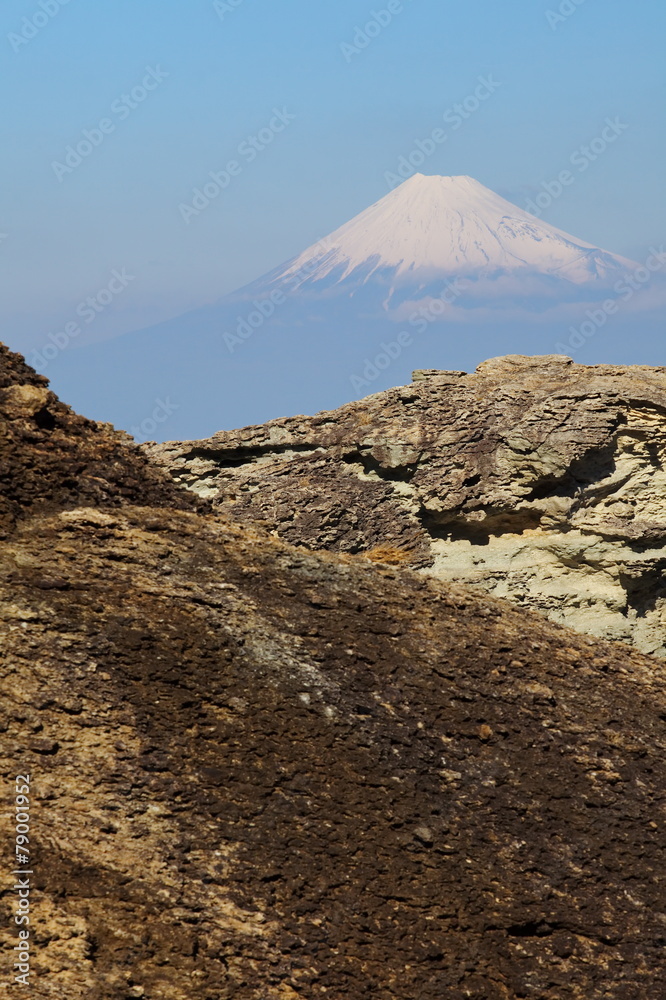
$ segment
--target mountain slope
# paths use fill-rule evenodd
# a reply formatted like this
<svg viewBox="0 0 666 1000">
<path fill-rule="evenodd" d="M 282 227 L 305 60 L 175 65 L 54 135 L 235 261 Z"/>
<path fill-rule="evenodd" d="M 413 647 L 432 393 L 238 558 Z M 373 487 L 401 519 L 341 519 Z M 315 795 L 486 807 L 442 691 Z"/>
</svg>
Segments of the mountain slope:
<svg viewBox="0 0 666 1000">
<path fill-rule="evenodd" d="M 560 342 L 587 351 L 599 350 L 602 327 L 604 357 L 641 361 L 640 349 L 664 323 L 651 312 L 661 277 L 644 270 L 650 282 L 635 292 L 624 279 L 637 265 L 566 234 L 520 210 L 470 178 L 425 177 L 418 174 L 317 245 L 244 288 L 218 302 L 146 330 L 97 345 L 73 345 L 47 364 L 56 389 L 84 411 L 127 428 L 139 439 L 204 437 L 220 427 L 256 423 L 285 414 L 338 406 L 352 398 L 407 380 L 412 368 L 472 369 L 485 357 L 506 353 L 552 353 Z M 168 413 L 168 427 L 150 419 L 155 410 Z"/>
<path fill-rule="evenodd" d="M 390 270 L 394 281 L 404 283 L 469 276 L 474 278 L 511 273 L 552 276 L 577 284 L 619 276 L 636 266 L 631 261 L 609 253 L 564 233 L 515 206 L 471 178 L 416 175 L 345 225 L 277 271 L 273 279 L 277 284 L 304 273 L 308 275 L 299 287 L 309 287 L 333 275 L 337 284 L 357 275 L 365 284 L 377 271 Z"/>
<path fill-rule="evenodd" d="M 72 506 L 72 461 L 84 469 L 100 437 L 117 437 L 109 428 L 87 427 L 50 395 L 41 410 L 15 416 L 15 390 L 36 381 L 0 349 L 0 385 L 7 366 L 15 373 L 0 391 L 0 459 L 3 468 L 38 462 L 51 444 L 50 477 L 27 487 L 16 477 L 0 479 L 0 496 L 23 511 L 0 545 L 0 765 L 8 789 L 19 771 L 31 774 L 31 995 L 40 1000 L 308 1000 L 378 996 L 391 1000 L 584 1000 L 657 997 L 663 980 L 662 833 L 655 820 L 666 783 L 663 722 L 664 666 L 610 644 L 592 642 L 490 598 L 361 559 L 299 551 L 264 532 L 209 513 L 187 510 L 190 499 L 154 470 L 126 500 L 82 491 L 82 507 Z M 15 896 L 8 882 L 0 900 L 0 932 L 7 957 L 16 943 Z M 116 440 L 117 481 L 136 475 L 137 449 Z M 15 836 L 7 808 L 0 818 L 4 843 Z M 0 981 L 10 995 L 11 965 L 4 963 Z"/>
</svg>

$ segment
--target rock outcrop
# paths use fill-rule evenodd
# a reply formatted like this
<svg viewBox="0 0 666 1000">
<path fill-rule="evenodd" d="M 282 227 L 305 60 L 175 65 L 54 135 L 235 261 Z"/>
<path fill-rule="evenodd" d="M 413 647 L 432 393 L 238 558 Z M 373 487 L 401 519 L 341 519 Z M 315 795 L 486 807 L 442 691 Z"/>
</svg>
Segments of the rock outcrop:
<svg viewBox="0 0 666 1000">
<path fill-rule="evenodd" d="M 7 875 L 0 890 L 1 986 L 11 995 L 15 938 L 13 787 L 16 774 L 30 773 L 31 996 L 39 1000 L 314 1000 L 320 998 L 418 1000 L 657 1000 L 663 986 L 663 835 L 658 809 L 664 786 L 664 666 L 622 646 L 585 638 L 503 602 L 403 569 L 344 554 L 305 552 L 221 509 L 215 514 L 147 465 L 140 451 L 110 429 L 83 422 L 48 393 L 37 408 L 16 403 L 44 386 L 0 348 L 0 375 L 15 371 L 0 387 L 0 460 L 3 471 L 0 494 L 7 516 L 0 545 L 0 760 L 5 788 L 1 824 Z"/>
<path fill-rule="evenodd" d="M 546 614 L 551 619 L 592 635 L 632 643 L 643 652 L 666 657 L 666 368 L 581 366 L 562 356 L 511 356 L 486 362 L 475 372 L 416 371 L 414 384 L 384 392 L 333 411 L 217 434 L 205 441 L 150 446 L 150 456 L 170 472 L 175 480 L 245 523 L 258 523 L 295 545 L 355 553 L 423 569 L 441 579 L 463 582 Z"/>
<path fill-rule="evenodd" d="M 128 448 L 131 438 L 126 434 L 77 415 L 48 389 L 48 380 L 26 365 L 22 357 L 9 351 L 0 343 L 0 539 L 5 538 L 17 519 L 32 513 L 42 513 L 90 504 L 116 505 L 137 501 L 156 506 L 179 506 L 185 509 L 202 509 L 202 504 L 165 479 L 136 448 Z"/>
</svg>

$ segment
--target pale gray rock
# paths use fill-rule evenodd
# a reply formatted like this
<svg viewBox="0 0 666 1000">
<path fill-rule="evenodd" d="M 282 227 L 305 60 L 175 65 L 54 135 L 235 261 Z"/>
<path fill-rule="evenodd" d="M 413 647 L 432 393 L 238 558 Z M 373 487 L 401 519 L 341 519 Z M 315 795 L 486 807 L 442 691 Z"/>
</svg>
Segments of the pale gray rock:
<svg viewBox="0 0 666 1000">
<path fill-rule="evenodd" d="M 415 372 L 415 382 L 315 416 L 281 419 L 259 426 L 218 433 L 204 441 L 147 446 L 148 454 L 180 484 L 232 512 L 239 521 L 260 523 L 287 541 L 314 548 L 365 554 L 374 560 L 409 564 L 437 577 L 471 585 L 543 613 L 555 621 L 595 636 L 631 643 L 644 652 L 666 657 L 666 367 L 580 366 L 562 355 L 536 357 L 510 356 L 486 361 L 472 374 L 426 370 Z"/>
</svg>

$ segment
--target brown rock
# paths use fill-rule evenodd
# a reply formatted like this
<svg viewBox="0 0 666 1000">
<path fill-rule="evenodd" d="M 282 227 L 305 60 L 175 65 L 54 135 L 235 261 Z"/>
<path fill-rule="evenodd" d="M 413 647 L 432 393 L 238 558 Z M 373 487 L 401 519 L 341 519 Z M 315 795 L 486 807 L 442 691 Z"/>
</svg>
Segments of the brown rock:
<svg viewBox="0 0 666 1000">
<path fill-rule="evenodd" d="M 343 555 L 307 552 L 225 515 L 186 509 L 173 485 L 143 466 L 135 448 L 48 403 L 57 424 L 35 440 L 9 434 L 0 416 L 0 460 L 3 469 L 39 468 L 28 484 L 5 476 L 2 493 L 15 511 L 0 549 L 0 695 L 7 727 L 0 735 L 0 761 L 6 778 L 1 841 L 13 845 L 11 801 L 16 773 L 31 774 L 32 996 L 41 1000 L 122 1000 L 141 993 L 152 1000 L 239 1000 L 376 996 L 406 1000 L 550 998 L 658 997 L 663 979 L 663 833 L 653 825 L 664 786 L 664 664 L 617 645 L 586 639 L 508 604 L 405 570 Z M 116 488 L 94 503 L 73 470 L 86 468 L 100 434 Z M 15 942 L 15 899 L 7 882 L 0 904 L 0 936 L 7 956 Z M 39 587 L 43 579 L 69 581 L 69 589 Z M 6 962 L 0 981 L 9 996 L 12 967 Z M 46 740 L 59 745 L 55 756 L 41 752 Z M 9 357 L 9 375 L 22 369 Z"/>
</svg>

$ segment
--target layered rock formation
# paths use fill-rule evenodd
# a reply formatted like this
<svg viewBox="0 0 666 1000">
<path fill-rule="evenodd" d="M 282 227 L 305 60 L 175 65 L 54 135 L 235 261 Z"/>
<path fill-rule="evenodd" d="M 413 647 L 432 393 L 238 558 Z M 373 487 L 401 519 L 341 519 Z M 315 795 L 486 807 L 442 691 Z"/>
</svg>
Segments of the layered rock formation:
<svg viewBox="0 0 666 1000">
<path fill-rule="evenodd" d="M 0 545 L 0 755 L 7 807 L 0 817 L 7 873 L 15 862 L 11 801 L 16 773 L 31 773 L 31 996 L 43 1000 L 306 1000 L 376 996 L 394 1000 L 598 1000 L 657 1000 L 663 984 L 663 835 L 657 821 L 664 775 L 664 666 L 616 644 L 595 642 L 501 602 L 410 571 L 343 554 L 305 552 L 220 510 L 215 514 L 147 465 L 140 451 L 109 428 L 87 423 L 58 402 L 20 361 L 0 348 L 0 495 L 6 513 Z M 1 984 L 10 996 L 17 897 L 8 874 L 0 891 Z"/>
<path fill-rule="evenodd" d="M 150 454 L 181 484 L 232 513 L 239 522 L 260 524 L 292 543 L 412 565 L 444 580 L 458 580 L 544 613 L 554 620 L 591 635 L 632 643 L 643 652 L 666 656 L 666 368 L 581 366 L 562 356 L 529 357 L 511 356 L 486 362 L 474 373 L 432 371 L 415 373 L 414 384 L 379 394 L 332 411 L 214 435 L 208 440 L 150 447 Z"/>
</svg>

